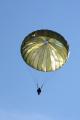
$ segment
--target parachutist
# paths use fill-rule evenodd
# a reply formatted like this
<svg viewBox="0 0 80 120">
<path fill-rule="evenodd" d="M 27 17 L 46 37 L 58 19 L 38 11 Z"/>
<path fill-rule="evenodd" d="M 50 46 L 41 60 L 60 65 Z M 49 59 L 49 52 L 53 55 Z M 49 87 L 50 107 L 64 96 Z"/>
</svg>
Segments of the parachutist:
<svg viewBox="0 0 80 120">
<path fill-rule="evenodd" d="M 43 87 L 44 82 L 41 86 L 40 88 L 37 83 L 37 92 L 39 96 L 41 93 L 41 91 Z"/>
<path fill-rule="evenodd" d="M 37 92 L 39 96 L 41 92 L 41 88 L 38 88 L 37 91 Z"/>
<path fill-rule="evenodd" d="M 54 71 L 55 71 L 63 66 L 66 62 L 68 58 L 69 54 L 69 46 L 66 40 L 63 36 L 56 32 L 51 30 L 46 29 L 42 29 L 40 30 L 34 31 L 25 37 L 21 45 L 21 48 L 20 49 L 22 57 L 26 64 L 27 64 L 31 67 L 39 71 L 49 72 Z M 44 84 L 44 81 L 43 84 L 40 86 L 39 87 L 37 83 L 37 87 L 36 91 L 38 95 L 40 95 L 42 91 L 42 88 Z M 37 73 L 36 71 L 35 73 Z"/>
</svg>

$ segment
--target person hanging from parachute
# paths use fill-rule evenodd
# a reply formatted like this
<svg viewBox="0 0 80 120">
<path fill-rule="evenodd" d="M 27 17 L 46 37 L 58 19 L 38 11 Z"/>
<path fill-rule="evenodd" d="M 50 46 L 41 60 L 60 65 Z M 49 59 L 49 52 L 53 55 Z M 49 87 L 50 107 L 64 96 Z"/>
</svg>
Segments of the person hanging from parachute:
<svg viewBox="0 0 80 120">
<path fill-rule="evenodd" d="M 63 36 L 56 32 L 51 30 L 43 29 L 42 30 L 38 30 L 31 33 L 27 36 L 24 39 L 21 46 L 21 54 L 23 58 L 23 59 L 26 63 L 27 64 L 31 67 L 35 69 L 43 72 L 47 72 L 54 71 L 62 67 L 66 62 L 68 58 L 69 52 L 69 46 L 67 42 Z M 37 92 L 39 96 L 41 94 L 43 85 L 40 88 L 38 85 L 37 83 Z"/>
<path fill-rule="evenodd" d="M 38 82 L 37 85 L 37 94 L 40 95 L 43 87 L 43 83 L 41 87 L 38 86 Z"/>
</svg>

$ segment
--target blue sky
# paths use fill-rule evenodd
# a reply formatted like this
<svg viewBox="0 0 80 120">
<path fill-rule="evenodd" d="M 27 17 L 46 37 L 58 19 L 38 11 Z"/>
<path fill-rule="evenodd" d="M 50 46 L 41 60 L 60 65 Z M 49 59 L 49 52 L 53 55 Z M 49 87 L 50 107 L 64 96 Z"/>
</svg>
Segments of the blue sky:
<svg viewBox="0 0 80 120">
<path fill-rule="evenodd" d="M 0 120 L 45 120 L 43 119 L 50 120 L 80 120 L 80 70 L 79 72 L 80 64 L 80 39 L 79 41 L 80 35 L 80 13 L 79 15 L 80 7 L 80 1 L 78 0 L 66 0 L 68 1 L 60 0 L 39 0 L 41 1 L 35 0 L 4 0 L 0 1 Z M 62 34 L 68 42 L 70 46 L 70 56 L 67 63 L 60 69 L 55 72 L 47 73 L 43 73 L 33 69 L 26 65 L 21 57 L 20 50 L 20 48 L 22 41 L 26 35 L 33 31 L 39 29 L 48 29 L 53 30 Z M 43 80 L 43 79 L 46 81 L 44 86 L 43 89 L 41 96 L 37 96 L 35 82 Z"/>
</svg>

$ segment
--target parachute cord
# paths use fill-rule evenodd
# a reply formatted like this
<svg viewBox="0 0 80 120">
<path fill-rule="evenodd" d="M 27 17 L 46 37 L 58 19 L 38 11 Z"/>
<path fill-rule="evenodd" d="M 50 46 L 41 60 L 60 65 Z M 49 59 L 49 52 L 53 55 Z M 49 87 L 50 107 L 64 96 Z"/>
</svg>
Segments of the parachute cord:
<svg viewBox="0 0 80 120">
<path fill-rule="evenodd" d="M 41 78 L 44 80 L 40 80 L 35 74 L 34 76 L 34 73 L 30 68 L 31 74 L 29 73 L 31 78 L 33 82 L 33 84 L 36 88 L 40 87 L 42 89 L 44 85 L 45 83 L 46 85 L 47 80 L 44 79 L 46 78 Z"/>
<path fill-rule="evenodd" d="M 38 89 L 40 87 L 42 89 L 45 83 L 45 80 L 44 80 L 40 83 L 39 84 L 38 79 L 35 84 L 37 87 Z"/>
</svg>

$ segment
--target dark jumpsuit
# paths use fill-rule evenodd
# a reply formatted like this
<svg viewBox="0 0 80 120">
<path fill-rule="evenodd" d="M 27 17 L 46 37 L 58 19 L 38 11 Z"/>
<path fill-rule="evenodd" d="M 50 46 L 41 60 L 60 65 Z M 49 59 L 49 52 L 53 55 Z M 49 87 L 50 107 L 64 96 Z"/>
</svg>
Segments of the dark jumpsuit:
<svg viewBox="0 0 80 120">
<path fill-rule="evenodd" d="M 41 88 L 38 88 L 37 91 L 37 92 L 39 96 L 41 92 Z"/>
</svg>

